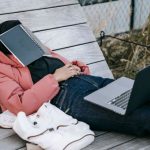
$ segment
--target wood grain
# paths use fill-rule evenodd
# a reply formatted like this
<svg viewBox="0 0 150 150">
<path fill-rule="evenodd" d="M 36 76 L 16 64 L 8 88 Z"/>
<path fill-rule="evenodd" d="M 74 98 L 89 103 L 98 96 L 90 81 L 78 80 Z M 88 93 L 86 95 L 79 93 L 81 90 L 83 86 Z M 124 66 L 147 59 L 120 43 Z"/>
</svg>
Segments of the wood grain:
<svg viewBox="0 0 150 150">
<path fill-rule="evenodd" d="M 20 148 L 24 146 L 25 146 L 25 141 L 21 140 L 17 135 L 14 135 L 10 136 L 7 138 L 0 140 L 0 150 L 15 150 Z"/>
<path fill-rule="evenodd" d="M 105 134 L 107 134 L 107 132 L 105 131 L 94 131 L 96 137 L 101 136 Z"/>
<path fill-rule="evenodd" d="M 74 60 L 78 60 L 83 62 L 87 64 L 92 63 L 98 61 L 105 60 L 105 59 L 97 43 L 95 42 L 91 43 L 86 44 L 73 47 L 67 48 L 60 50 L 54 52 L 56 52 L 61 55 L 65 57 L 66 58 L 71 61 Z"/>
<path fill-rule="evenodd" d="M 25 147 L 17 149 L 18 150 L 28 150 L 26 149 L 28 148 Z"/>
<path fill-rule="evenodd" d="M 49 7 L 53 7 L 65 5 L 74 4 L 78 3 L 78 1 L 76 0 L 1 0 L 0 9 L 0 14 L 7 13 L 9 13 L 21 11 L 25 11 L 35 9 L 45 8 Z"/>
<path fill-rule="evenodd" d="M 42 44 L 43 43 L 48 47 L 54 50 L 62 48 L 66 48 L 72 46 L 79 45 L 85 43 L 86 43 L 97 40 L 94 38 L 92 31 L 90 30 L 88 25 L 86 24 L 81 24 L 79 25 L 78 25 L 66 27 L 50 30 L 42 31 L 34 34 L 41 40 Z"/>
<path fill-rule="evenodd" d="M 130 150 L 150 150 L 150 137 L 145 137 L 147 138 L 137 138 L 128 142 L 115 147 L 110 150 L 127 150 L 125 149 Z"/>
<path fill-rule="evenodd" d="M 101 62 L 100 62 L 89 65 L 90 71 L 91 69 L 91 74 L 96 76 L 100 76 L 106 78 L 113 78 L 113 76 L 109 68 L 107 63 L 105 62 L 107 61 L 103 61 Z"/>
<path fill-rule="evenodd" d="M 0 22 L 2 22 L 8 20 L 18 19 L 19 20 L 31 30 L 34 31 L 48 29 L 53 28 L 57 28 L 62 26 L 66 26 L 86 22 L 86 20 L 84 16 L 83 11 L 80 6 L 79 4 L 75 5 L 71 5 L 62 7 L 58 7 L 54 8 L 45 9 L 30 11 L 25 12 L 8 14 L 4 15 L 0 15 Z"/>
<path fill-rule="evenodd" d="M 4 129 L 0 128 L 0 140 L 1 140 L 10 136 L 14 135 L 16 133 L 11 129 Z"/>
<path fill-rule="evenodd" d="M 120 144 L 128 141 L 134 138 L 134 137 L 121 134 L 113 133 L 107 133 L 101 136 L 98 136 L 92 144 L 83 150 L 106 150 L 110 148 Z"/>
</svg>

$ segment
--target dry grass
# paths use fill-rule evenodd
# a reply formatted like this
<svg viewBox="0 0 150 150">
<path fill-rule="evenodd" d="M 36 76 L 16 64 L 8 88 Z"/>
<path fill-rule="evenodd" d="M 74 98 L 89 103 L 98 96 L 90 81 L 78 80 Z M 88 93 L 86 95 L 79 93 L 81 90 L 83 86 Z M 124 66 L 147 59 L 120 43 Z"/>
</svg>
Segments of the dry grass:
<svg viewBox="0 0 150 150">
<path fill-rule="evenodd" d="M 105 40 L 102 47 L 103 52 L 108 63 L 116 79 L 117 78 L 121 76 L 126 76 L 134 79 L 136 73 L 140 70 L 149 65 L 150 65 L 150 48 L 146 48 L 136 45 L 120 41 L 115 39 L 109 38 Z M 150 16 L 147 21 L 142 30 L 138 31 L 133 31 L 127 34 L 123 34 L 118 36 L 120 38 L 121 38 L 125 39 L 129 41 L 133 41 L 147 45 L 150 45 Z"/>
</svg>

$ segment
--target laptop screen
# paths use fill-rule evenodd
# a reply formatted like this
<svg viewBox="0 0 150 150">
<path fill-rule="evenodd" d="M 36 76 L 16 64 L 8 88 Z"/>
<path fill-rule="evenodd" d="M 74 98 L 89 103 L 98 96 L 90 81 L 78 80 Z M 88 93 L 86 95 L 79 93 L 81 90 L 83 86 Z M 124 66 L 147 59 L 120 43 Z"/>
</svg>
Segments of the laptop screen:
<svg viewBox="0 0 150 150">
<path fill-rule="evenodd" d="M 136 109 L 143 106 L 144 105 L 148 104 L 149 106 L 150 102 L 150 66 L 149 66 L 145 68 L 144 69 L 137 73 L 135 80 L 135 81 L 131 95 L 130 99 L 132 99 L 129 102 L 127 110 L 127 114 L 130 114 L 131 113 Z"/>
</svg>

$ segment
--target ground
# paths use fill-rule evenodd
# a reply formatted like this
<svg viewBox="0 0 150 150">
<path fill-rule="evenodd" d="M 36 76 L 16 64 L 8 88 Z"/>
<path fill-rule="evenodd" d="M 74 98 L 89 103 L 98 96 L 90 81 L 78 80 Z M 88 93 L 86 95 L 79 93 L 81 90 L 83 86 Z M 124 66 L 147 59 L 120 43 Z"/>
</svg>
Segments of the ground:
<svg viewBox="0 0 150 150">
<path fill-rule="evenodd" d="M 142 69 L 146 66 L 150 65 L 150 15 L 146 23 L 141 30 L 137 31 L 132 31 L 127 33 L 121 34 L 117 36 L 116 37 L 130 41 L 132 41 L 146 45 L 149 45 L 149 48 L 147 48 L 133 44 L 128 43 L 124 42 L 111 38 L 107 38 L 104 42 L 101 48 L 109 65 L 109 66 L 112 71 L 115 78 L 117 78 L 121 76 L 126 76 L 134 79 L 135 75 L 138 71 Z"/>
</svg>

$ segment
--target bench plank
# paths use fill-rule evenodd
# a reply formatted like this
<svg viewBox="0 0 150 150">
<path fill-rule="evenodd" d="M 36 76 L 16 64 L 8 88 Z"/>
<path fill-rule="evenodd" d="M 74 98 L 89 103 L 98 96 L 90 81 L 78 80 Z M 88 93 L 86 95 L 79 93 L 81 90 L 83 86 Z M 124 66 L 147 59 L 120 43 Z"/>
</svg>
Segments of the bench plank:
<svg viewBox="0 0 150 150">
<path fill-rule="evenodd" d="M 15 132 L 11 129 L 4 129 L 0 128 L 0 140 L 1 140 L 15 134 Z"/>
<path fill-rule="evenodd" d="M 121 134 L 113 133 L 107 133 L 101 136 L 98 136 L 92 144 L 86 148 L 83 149 L 86 150 L 105 150 L 113 147 L 122 143 L 129 141 L 134 138 L 133 136 L 129 136 Z"/>
<path fill-rule="evenodd" d="M 53 28 L 57 28 L 63 26 L 67 26 L 81 23 L 86 22 L 86 20 L 84 16 L 83 11 L 80 6 L 79 4 L 75 5 L 72 5 L 60 7 L 45 9 L 30 11 L 25 12 L 8 14 L 4 15 L 0 15 L 1 21 L 2 22 L 8 20 L 18 19 L 22 21 L 22 23 L 28 27 L 29 27 L 30 30 L 34 31 L 48 29 Z"/>
<path fill-rule="evenodd" d="M 100 49 L 99 48 L 98 44 L 95 42 L 91 43 L 90 43 L 77 46 L 63 49 L 55 51 L 56 52 L 61 55 L 65 57 L 66 58 L 71 61 L 74 60 L 79 60 L 87 64 L 103 60 L 105 60 L 105 59 Z"/>
<path fill-rule="evenodd" d="M 96 137 L 103 135 L 107 133 L 106 131 L 94 131 Z"/>
<path fill-rule="evenodd" d="M 145 137 L 147 138 L 137 138 L 128 142 L 129 143 L 125 143 L 119 146 L 113 148 L 110 150 L 127 150 L 125 149 L 132 150 L 149 150 L 150 148 L 150 137 Z"/>
<path fill-rule="evenodd" d="M 1 0 L 0 9 L 0 14 L 7 13 L 9 13 L 21 11 L 25 11 L 34 9 L 38 9 L 50 7 L 54 7 L 63 5 L 76 4 L 79 2 L 76 0 L 49 0 L 23 0 L 19 1 L 21 0 L 3 0 L 2 2 Z"/>
<path fill-rule="evenodd" d="M 0 140 L 0 148 L 3 148 L 3 150 L 13 150 L 21 148 L 25 146 L 25 141 L 21 140 L 16 134 L 11 136 L 10 136 L 7 138 Z"/>
<path fill-rule="evenodd" d="M 63 48 L 67 48 L 68 47 L 82 44 L 95 41 L 95 36 L 94 38 L 93 34 L 91 30 L 89 30 L 89 26 L 86 24 L 81 24 L 79 25 L 78 25 L 66 27 L 55 29 L 43 31 L 35 33 L 35 34 L 41 41 L 43 43 L 50 48 L 54 50 Z"/>
<path fill-rule="evenodd" d="M 107 78 L 112 78 L 113 80 L 113 76 L 106 62 L 107 61 L 100 61 L 102 62 L 93 63 L 95 64 L 90 64 L 89 67 L 91 71 L 91 74 L 97 76 L 99 76 Z"/>
<path fill-rule="evenodd" d="M 26 149 L 28 148 L 25 147 L 17 149 L 18 150 L 28 150 Z"/>
<path fill-rule="evenodd" d="M 26 149 L 28 148 L 25 147 L 17 149 L 18 150 L 28 150 Z"/>
</svg>

